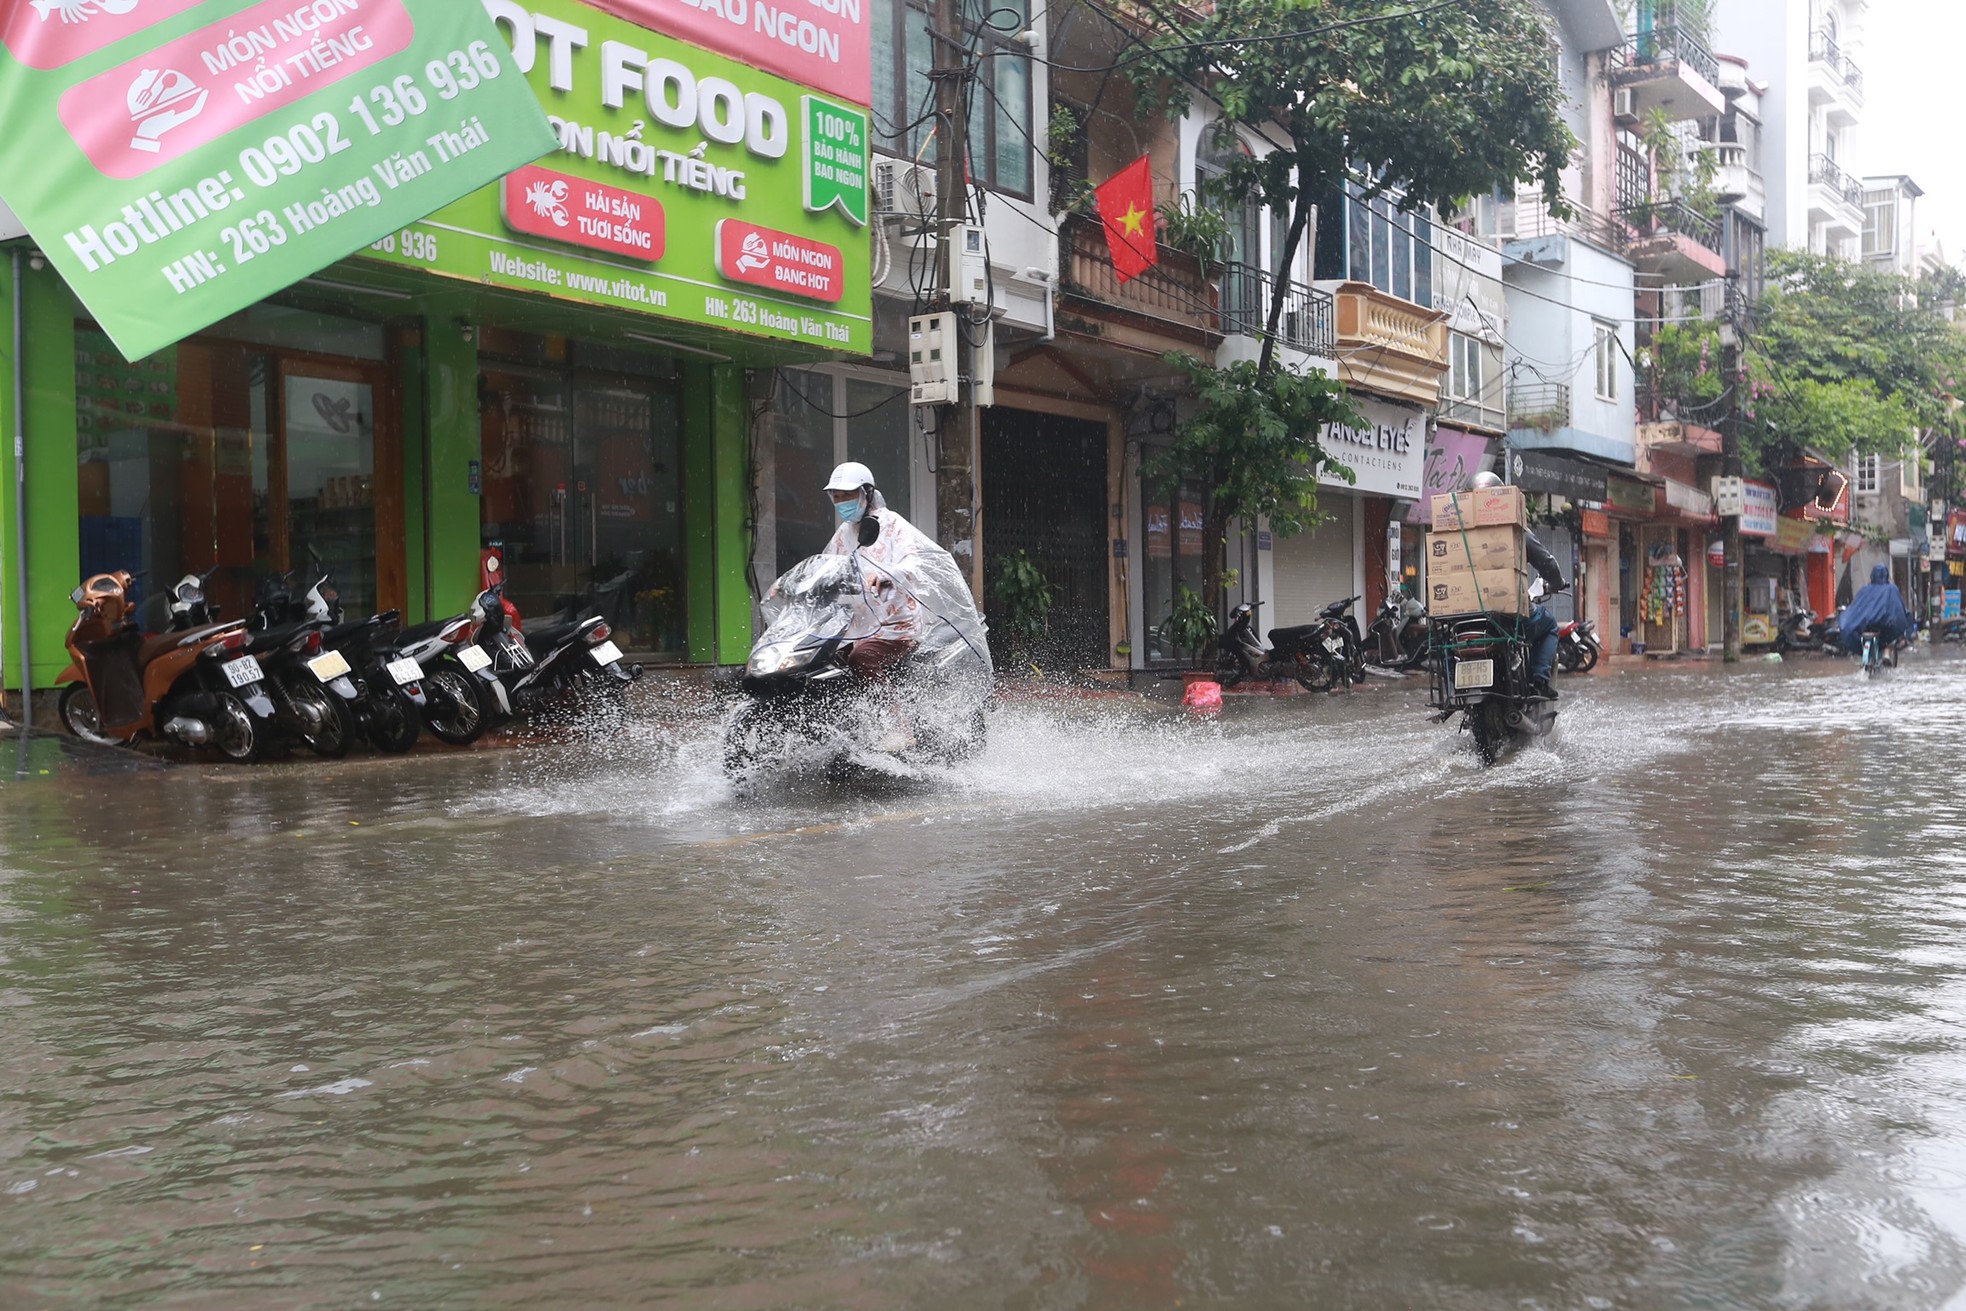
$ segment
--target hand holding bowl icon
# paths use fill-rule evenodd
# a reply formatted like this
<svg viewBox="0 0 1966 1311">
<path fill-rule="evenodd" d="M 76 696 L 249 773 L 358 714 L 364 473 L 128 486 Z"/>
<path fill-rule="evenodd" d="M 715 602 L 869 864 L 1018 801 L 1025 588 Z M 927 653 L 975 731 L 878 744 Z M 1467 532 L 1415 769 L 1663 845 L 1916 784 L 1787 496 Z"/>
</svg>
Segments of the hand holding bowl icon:
<svg viewBox="0 0 1966 1311">
<path fill-rule="evenodd" d="M 756 232 L 750 232 L 744 237 L 736 266 L 741 272 L 766 268 L 772 263 L 768 246 L 762 235 Z"/>
<path fill-rule="evenodd" d="M 209 93 L 185 75 L 173 69 L 144 69 L 130 86 L 125 102 L 136 128 L 130 148 L 154 153 L 160 150 L 160 139 L 168 132 L 195 118 L 204 108 Z"/>
</svg>

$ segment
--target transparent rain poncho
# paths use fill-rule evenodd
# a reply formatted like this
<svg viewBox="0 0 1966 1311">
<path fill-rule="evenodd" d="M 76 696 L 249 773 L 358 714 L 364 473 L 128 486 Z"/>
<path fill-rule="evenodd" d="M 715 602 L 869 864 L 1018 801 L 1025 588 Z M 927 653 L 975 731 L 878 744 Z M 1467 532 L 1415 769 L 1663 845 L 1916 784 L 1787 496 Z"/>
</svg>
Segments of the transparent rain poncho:
<svg viewBox="0 0 1966 1311">
<path fill-rule="evenodd" d="M 799 562 L 775 582 L 760 604 L 767 626 L 753 650 L 752 673 L 768 673 L 797 667 L 829 638 L 858 641 L 873 639 L 904 641 L 912 647 L 903 667 L 910 677 L 925 676 L 937 680 L 989 683 L 994 671 L 988 652 L 986 626 L 952 557 L 898 515 L 884 509 L 877 512 L 882 534 L 871 546 L 857 545 L 857 525 L 847 525 L 825 553 Z"/>
</svg>

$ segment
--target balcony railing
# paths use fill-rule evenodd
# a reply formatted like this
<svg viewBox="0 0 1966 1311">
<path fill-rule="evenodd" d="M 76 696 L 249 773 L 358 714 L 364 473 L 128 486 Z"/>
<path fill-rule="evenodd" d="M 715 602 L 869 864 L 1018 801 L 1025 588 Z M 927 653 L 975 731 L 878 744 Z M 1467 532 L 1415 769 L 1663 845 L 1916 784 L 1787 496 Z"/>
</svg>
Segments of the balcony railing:
<svg viewBox="0 0 1966 1311">
<path fill-rule="evenodd" d="M 1834 71 L 1850 90 L 1860 97 L 1863 93 L 1863 75 L 1859 68 L 1841 48 L 1833 35 L 1825 30 L 1817 30 L 1811 35 L 1810 56 L 1812 62 L 1821 62 Z"/>
<path fill-rule="evenodd" d="M 1505 240 L 1519 240 L 1562 235 L 1581 238 L 1603 249 L 1621 254 L 1628 248 L 1630 237 L 1624 226 L 1605 215 L 1573 204 L 1570 218 L 1557 218 L 1537 199 L 1524 198 L 1498 209 L 1498 235 Z"/>
<path fill-rule="evenodd" d="M 1122 282 L 1115 272 L 1107 239 L 1099 220 L 1076 216 L 1069 222 L 1066 266 L 1061 291 L 1179 329 L 1189 335 L 1209 338 L 1221 332 L 1213 291 L 1194 257 L 1162 245 L 1157 263 L 1135 278 Z"/>
<path fill-rule="evenodd" d="M 1571 389 L 1567 384 L 1541 382 L 1530 384 L 1520 384 L 1510 388 L 1507 407 L 1508 425 L 1511 429 L 1536 429 L 1546 432 L 1569 426 L 1571 422 Z"/>
<path fill-rule="evenodd" d="M 1641 32 L 1630 34 L 1612 56 L 1613 67 L 1638 68 L 1676 61 L 1698 73 L 1710 84 L 1717 86 L 1720 80 L 1720 63 L 1700 37 L 1688 28 L 1676 25 L 1663 25 Z"/>
<path fill-rule="evenodd" d="M 1279 320 L 1278 343 L 1317 356 L 1329 357 L 1335 353 L 1335 308 L 1331 294 L 1300 283 L 1289 282 L 1284 289 L 1284 308 Z M 1222 265 L 1221 284 L 1222 332 L 1232 335 L 1262 336 L 1267 329 L 1274 275 L 1268 270 L 1239 262 Z"/>
<path fill-rule="evenodd" d="M 1701 214 L 1676 197 L 1664 200 L 1645 201 L 1620 213 L 1620 217 L 1631 226 L 1639 238 L 1674 233 L 1690 238 L 1709 250 L 1720 252 L 1723 232 L 1718 217 Z"/>
<path fill-rule="evenodd" d="M 1840 195 L 1849 205 L 1861 208 L 1863 201 L 1863 188 L 1861 182 L 1847 174 L 1828 156 L 1820 153 L 1811 156 L 1809 162 L 1809 181 L 1811 185 L 1821 185 Z"/>
</svg>

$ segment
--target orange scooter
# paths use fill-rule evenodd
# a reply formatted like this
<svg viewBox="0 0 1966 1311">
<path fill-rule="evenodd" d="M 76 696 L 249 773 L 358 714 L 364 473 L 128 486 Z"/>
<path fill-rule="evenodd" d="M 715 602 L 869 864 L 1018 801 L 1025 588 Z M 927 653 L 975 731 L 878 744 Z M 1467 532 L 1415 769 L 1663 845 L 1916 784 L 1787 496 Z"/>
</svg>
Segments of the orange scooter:
<svg viewBox="0 0 1966 1311">
<path fill-rule="evenodd" d="M 242 620 L 146 636 L 137 622 L 129 593 L 135 580 L 128 572 L 119 571 L 90 577 L 70 595 L 79 612 L 65 640 L 73 661 L 58 677 L 60 718 L 75 736 L 104 745 L 121 745 L 147 733 L 195 746 L 212 745 L 234 761 L 249 762 L 260 758 L 270 737 L 274 710 L 257 659 L 245 651 L 251 639 Z"/>
</svg>

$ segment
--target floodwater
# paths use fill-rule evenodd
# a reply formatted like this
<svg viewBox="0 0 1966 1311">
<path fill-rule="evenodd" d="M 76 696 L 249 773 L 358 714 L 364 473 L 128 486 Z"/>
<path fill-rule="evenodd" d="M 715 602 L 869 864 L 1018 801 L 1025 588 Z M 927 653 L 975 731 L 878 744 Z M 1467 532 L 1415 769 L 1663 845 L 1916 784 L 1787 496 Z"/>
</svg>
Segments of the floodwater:
<svg viewBox="0 0 1966 1311">
<path fill-rule="evenodd" d="M 0 782 L 0 1307 L 1371 1308 L 1934 1308 L 1966 1305 L 1966 812 L 1957 779 L 1966 729 L 1966 661 L 1932 653 L 1873 683 L 1827 662 L 1654 670 L 1567 680 L 1557 743 L 1484 772 L 1408 683 L 1335 697 L 1237 700 L 1212 724 L 1142 701 L 1063 702 L 997 711 L 986 756 L 947 774 L 879 787 L 796 787 L 735 799 L 720 779 L 713 730 L 637 728 L 615 745 L 91 774 L 37 746 L 23 779 Z"/>
</svg>

